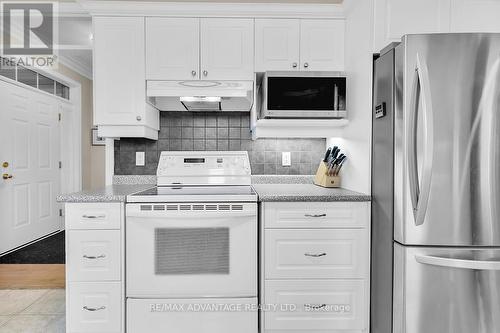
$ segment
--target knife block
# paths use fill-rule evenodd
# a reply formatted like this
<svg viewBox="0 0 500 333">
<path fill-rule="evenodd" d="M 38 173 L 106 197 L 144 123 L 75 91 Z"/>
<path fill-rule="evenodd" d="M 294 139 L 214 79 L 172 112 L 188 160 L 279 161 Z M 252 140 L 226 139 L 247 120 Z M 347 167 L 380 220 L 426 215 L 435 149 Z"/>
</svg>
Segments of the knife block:
<svg viewBox="0 0 500 333">
<path fill-rule="evenodd" d="M 341 176 L 330 176 L 327 174 L 328 170 L 327 165 L 325 162 L 321 161 L 314 178 L 314 184 L 320 186 L 328 188 L 336 188 L 340 187 L 341 180 Z"/>
</svg>

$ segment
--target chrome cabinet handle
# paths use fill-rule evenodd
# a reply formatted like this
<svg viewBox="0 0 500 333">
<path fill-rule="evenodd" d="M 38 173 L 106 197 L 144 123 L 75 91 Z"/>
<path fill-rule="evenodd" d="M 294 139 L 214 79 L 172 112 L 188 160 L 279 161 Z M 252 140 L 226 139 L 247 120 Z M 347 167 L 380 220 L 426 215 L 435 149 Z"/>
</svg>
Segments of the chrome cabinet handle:
<svg viewBox="0 0 500 333">
<path fill-rule="evenodd" d="M 207 76 L 208 75 L 208 71 L 206 70 L 204 70 L 203 73 L 204 76 Z"/>
<path fill-rule="evenodd" d="M 304 68 L 308 68 L 309 66 L 310 65 L 306 62 L 305 64 L 304 62 Z"/>
<path fill-rule="evenodd" d="M 137 116 L 136 119 L 137 121 L 141 121 L 142 120 L 141 116 Z"/>
<path fill-rule="evenodd" d="M 106 217 L 106 215 L 88 215 L 84 214 L 86 215 L 82 215 L 83 218 L 90 219 L 102 219 Z"/>
<path fill-rule="evenodd" d="M 311 257 L 322 257 L 327 255 L 327 253 L 312 254 L 308 253 L 304 253 L 304 256 Z"/>
<path fill-rule="evenodd" d="M 83 255 L 83 258 L 90 259 L 99 259 L 104 258 L 107 256 L 104 254 L 100 254 L 102 255 L 94 256 Z"/>
<path fill-rule="evenodd" d="M 326 213 L 322 213 L 324 214 L 306 214 L 303 216 L 308 217 L 316 218 L 321 217 L 326 217 Z"/>
<path fill-rule="evenodd" d="M 304 304 L 304 307 L 308 309 L 318 310 L 323 308 L 326 307 L 326 304 L 317 305 L 311 304 Z"/>
<path fill-rule="evenodd" d="M 107 307 L 103 306 L 96 308 L 92 308 L 87 306 L 83 306 L 83 309 L 91 312 L 98 311 L 106 309 L 106 308 Z"/>
<path fill-rule="evenodd" d="M 196 76 L 196 71 L 194 70 L 191 72 L 192 76 Z"/>
<path fill-rule="evenodd" d="M 297 68 L 298 65 L 295 61 L 292 65 L 293 68 Z"/>
</svg>

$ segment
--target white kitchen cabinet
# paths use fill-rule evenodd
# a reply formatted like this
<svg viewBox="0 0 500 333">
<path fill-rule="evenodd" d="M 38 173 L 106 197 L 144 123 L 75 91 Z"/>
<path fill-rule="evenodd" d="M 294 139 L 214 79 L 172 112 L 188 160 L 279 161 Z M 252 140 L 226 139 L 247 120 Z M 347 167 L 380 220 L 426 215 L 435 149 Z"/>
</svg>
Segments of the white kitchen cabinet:
<svg viewBox="0 0 500 333">
<path fill-rule="evenodd" d="M 287 332 L 301 333 L 322 332 L 365 332 L 367 319 L 366 310 L 366 283 L 362 280 L 274 280 L 266 282 L 264 304 L 292 304 L 296 306 L 295 311 L 271 311 L 265 312 L 264 321 L 264 332 L 282 333 Z"/>
<path fill-rule="evenodd" d="M 254 80 L 254 19 L 208 18 L 146 18 L 146 80 Z"/>
<path fill-rule="evenodd" d="M 344 20 L 301 20 L 300 29 L 300 70 L 323 71 L 342 71 L 344 68 Z"/>
<path fill-rule="evenodd" d="M 123 333 L 125 329 L 125 312 L 124 255 L 124 204 L 116 202 L 111 203 L 98 202 L 94 203 L 65 203 L 66 255 L 66 332 L 71 333 L 97 332 L 104 333 Z"/>
<path fill-rule="evenodd" d="M 143 137 L 153 139 L 158 139 L 159 121 L 159 111 L 146 102 L 145 85 L 145 34 L 143 17 L 103 17 L 99 16 L 93 18 L 94 44 L 93 60 L 94 80 L 94 125 L 98 126 L 99 137 Z"/>
<path fill-rule="evenodd" d="M 500 0 L 451 0 L 451 31 L 456 32 L 500 32 Z"/>
<path fill-rule="evenodd" d="M 270 70 L 294 70 L 299 68 L 300 56 L 300 19 L 255 19 L 255 72 L 264 72 Z"/>
<path fill-rule="evenodd" d="M 203 18 L 200 25 L 201 35 L 201 78 L 211 80 L 253 80 L 254 76 L 254 53 L 253 49 L 254 41 L 254 19 Z"/>
<path fill-rule="evenodd" d="M 68 311 L 67 316 L 67 333 L 88 333 L 92 332 L 99 333 L 119 333 L 124 332 L 123 310 L 124 306 L 124 301 L 121 295 L 121 284 L 118 282 L 88 282 L 84 283 L 69 283 L 68 288 L 67 307 Z"/>
<path fill-rule="evenodd" d="M 256 19 L 255 24 L 255 65 L 257 73 L 274 70 L 301 70 L 324 71 L 342 71 L 344 67 L 344 20 L 311 19 Z"/>
<path fill-rule="evenodd" d="M 151 80 L 190 80 L 199 78 L 199 48 L 200 44 L 199 35 L 199 18 L 164 18 L 152 17 L 146 19 L 146 79 Z"/>
<path fill-rule="evenodd" d="M 293 305 L 297 307 L 292 311 L 285 309 L 264 309 L 260 318 L 261 333 L 277 333 L 346 332 L 359 333 L 366 332 L 368 328 L 369 298 L 369 267 L 370 259 L 369 238 L 370 202 L 263 202 L 261 209 L 261 254 L 260 291 L 264 304 Z"/>
<path fill-rule="evenodd" d="M 374 41 L 374 52 L 378 52 L 392 42 L 399 42 L 404 34 L 419 33 L 430 33 L 449 32 L 450 14 L 450 0 L 375 0 L 375 4 L 374 8 L 375 12 Z"/>
</svg>

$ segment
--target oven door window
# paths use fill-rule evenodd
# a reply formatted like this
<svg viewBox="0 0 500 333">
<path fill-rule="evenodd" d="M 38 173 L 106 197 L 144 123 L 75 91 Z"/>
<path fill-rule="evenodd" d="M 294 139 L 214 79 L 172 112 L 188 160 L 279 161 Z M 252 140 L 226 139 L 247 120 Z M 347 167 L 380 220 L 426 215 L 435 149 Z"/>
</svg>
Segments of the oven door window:
<svg viewBox="0 0 500 333">
<path fill-rule="evenodd" d="M 267 80 L 268 87 L 267 100 L 267 106 L 268 110 L 304 110 L 327 111 L 335 110 L 335 100 L 334 95 L 335 85 L 337 85 L 339 90 L 339 94 L 342 94 L 345 86 L 345 78 L 325 77 L 269 77 Z"/>
<path fill-rule="evenodd" d="M 226 275 L 230 273 L 229 263 L 230 254 L 229 228 L 219 227 L 221 228 L 155 228 L 155 275 L 212 275 L 217 274 Z"/>
</svg>

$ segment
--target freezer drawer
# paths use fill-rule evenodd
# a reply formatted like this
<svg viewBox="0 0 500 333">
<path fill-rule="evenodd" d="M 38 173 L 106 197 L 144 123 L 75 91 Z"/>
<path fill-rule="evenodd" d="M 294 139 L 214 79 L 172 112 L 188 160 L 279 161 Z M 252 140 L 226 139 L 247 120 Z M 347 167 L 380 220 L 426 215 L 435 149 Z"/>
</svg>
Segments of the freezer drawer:
<svg viewBox="0 0 500 333">
<path fill-rule="evenodd" d="M 397 333 L 441 333 L 445 332 L 462 333 L 478 332 L 485 333 L 500 332 L 500 249 L 428 248 L 405 247 L 395 243 L 394 295 L 393 320 L 394 327 L 393 331 Z"/>
</svg>

